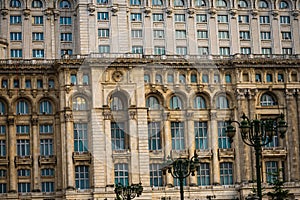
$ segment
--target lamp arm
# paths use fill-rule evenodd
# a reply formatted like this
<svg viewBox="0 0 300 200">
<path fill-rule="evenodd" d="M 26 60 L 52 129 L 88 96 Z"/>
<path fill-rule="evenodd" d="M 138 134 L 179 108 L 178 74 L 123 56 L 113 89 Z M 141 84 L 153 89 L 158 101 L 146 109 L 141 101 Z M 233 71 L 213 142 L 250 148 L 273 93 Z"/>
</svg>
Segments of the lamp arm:
<svg viewBox="0 0 300 200">
<path fill-rule="evenodd" d="M 253 147 L 255 146 L 255 144 L 252 140 L 248 140 L 242 137 L 243 142 L 247 145 Z"/>
</svg>

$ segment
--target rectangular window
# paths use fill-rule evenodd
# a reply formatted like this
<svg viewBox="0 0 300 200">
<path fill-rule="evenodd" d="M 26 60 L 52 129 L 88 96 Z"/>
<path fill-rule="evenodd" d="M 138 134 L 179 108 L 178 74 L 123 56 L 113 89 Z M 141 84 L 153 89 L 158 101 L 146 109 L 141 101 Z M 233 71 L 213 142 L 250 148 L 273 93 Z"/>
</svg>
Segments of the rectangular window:
<svg viewBox="0 0 300 200">
<path fill-rule="evenodd" d="M 32 20 L 33 18 L 32 24 L 37 25 L 43 25 L 43 16 L 33 16 Z"/>
<path fill-rule="evenodd" d="M 164 18 L 162 13 L 153 13 L 153 22 L 164 21 Z"/>
<path fill-rule="evenodd" d="M 26 79 L 25 82 L 25 88 L 31 88 L 31 80 L 30 79 Z"/>
<path fill-rule="evenodd" d="M 26 139 L 21 139 L 17 140 L 17 155 L 20 156 L 29 156 L 30 154 L 30 141 Z"/>
<path fill-rule="evenodd" d="M 66 42 L 71 42 L 72 40 L 72 33 L 62 33 L 60 34 L 61 38 L 60 37 L 61 41 Z"/>
<path fill-rule="evenodd" d="M 21 193 L 27 193 L 31 192 L 30 185 L 30 183 L 26 183 L 22 182 L 23 183 L 18 183 L 18 192 Z"/>
<path fill-rule="evenodd" d="M 8 86 L 8 80 L 6 79 L 2 79 L 1 84 L 2 89 L 3 88 L 7 88 Z"/>
<path fill-rule="evenodd" d="M 198 47 L 198 54 L 201 55 L 208 55 L 209 53 L 208 47 Z"/>
<path fill-rule="evenodd" d="M 206 23 L 207 21 L 207 15 L 205 14 L 197 14 L 196 17 L 196 22 L 201 23 Z"/>
<path fill-rule="evenodd" d="M 110 46 L 108 45 L 99 45 L 99 53 L 110 53 Z"/>
<path fill-rule="evenodd" d="M 250 32 L 248 31 L 240 31 L 240 39 L 243 40 L 250 40 Z"/>
<path fill-rule="evenodd" d="M 278 162 L 274 161 L 267 161 L 266 164 L 266 170 L 267 182 L 270 183 L 274 183 L 275 179 L 276 180 L 278 172 Z"/>
<path fill-rule="evenodd" d="M 244 23 L 248 24 L 249 22 L 249 15 L 239 15 L 238 17 L 239 23 Z"/>
<path fill-rule="evenodd" d="M 153 33 L 155 39 L 163 39 L 164 37 L 164 30 L 154 30 Z"/>
<path fill-rule="evenodd" d="M 3 179 L 7 177 L 7 171 L 5 169 L 1 169 L 0 172 L 0 179 Z"/>
<path fill-rule="evenodd" d="M 228 23 L 228 15 L 218 15 L 217 18 L 219 23 Z"/>
<path fill-rule="evenodd" d="M 269 74 L 269 72 L 266 76 L 266 82 L 273 82 L 272 74 Z"/>
<path fill-rule="evenodd" d="M 231 148 L 231 144 L 228 137 L 227 136 L 226 132 L 225 132 L 227 125 L 227 123 L 222 121 L 219 121 L 218 124 L 218 147 L 222 149 L 224 149 Z"/>
<path fill-rule="evenodd" d="M 143 37 L 142 34 L 142 30 L 132 30 L 131 33 L 131 37 L 134 38 L 142 38 Z"/>
<path fill-rule="evenodd" d="M 98 37 L 102 37 L 101 38 L 105 37 L 105 38 L 109 37 L 109 29 L 98 29 Z"/>
<path fill-rule="evenodd" d="M 282 48 L 282 54 L 287 55 L 291 55 L 292 53 L 292 48 Z"/>
<path fill-rule="evenodd" d="M 271 32 L 262 32 L 260 33 L 261 39 L 262 40 L 270 40 L 271 38 Z"/>
<path fill-rule="evenodd" d="M 71 55 L 73 54 L 73 50 L 71 49 L 61 49 L 61 56 L 66 55 L 64 54 Z"/>
<path fill-rule="evenodd" d="M 197 83 L 197 74 L 193 74 L 195 73 L 191 74 L 190 79 L 191 83 Z"/>
<path fill-rule="evenodd" d="M 97 20 L 100 21 L 105 21 L 109 20 L 109 13 L 107 12 L 98 12 L 97 15 Z"/>
<path fill-rule="evenodd" d="M 222 162 L 224 163 L 220 163 L 220 184 L 223 185 L 232 185 L 233 183 L 233 164 L 230 162 Z"/>
<path fill-rule="evenodd" d="M 260 24 L 269 24 L 270 22 L 270 17 L 268 16 L 261 16 L 259 18 L 260 20 Z"/>
<path fill-rule="evenodd" d="M 218 38 L 221 39 L 229 39 L 229 32 L 227 31 L 219 31 L 218 34 Z"/>
<path fill-rule="evenodd" d="M 54 88 L 55 87 L 55 83 L 53 79 L 49 79 L 48 82 L 48 88 Z"/>
<path fill-rule="evenodd" d="M 135 21 L 140 22 L 142 21 L 142 14 L 140 13 L 131 13 L 130 17 L 131 21 Z"/>
<path fill-rule="evenodd" d="M 30 126 L 28 125 L 17 125 L 16 128 L 16 134 L 29 134 L 30 130 Z"/>
<path fill-rule="evenodd" d="M 292 36 L 291 37 L 291 32 L 281 32 L 282 38 L 282 40 L 291 40 Z"/>
<path fill-rule="evenodd" d="M 277 77 L 278 82 L 284 82 L 284 75 L 282 74 L 278 74 Z"/>
<path fill-rule="evenodd" d="M 108 0 L 97 0 L 97 4 L 104 5 L 108 4 Z"/>
<path fill-rule="evenodd" d="M 22 33 L 20 32 L 10 32 L 10 40 L 13 41 L 21 41 L 22 39 Z"/>
<path fill-rule="evenodd" d="M 280 24 L 290 24 L 290 16 L 280 16 Z"/>
<path fill-rule="evenodd" d="M 185 148 L 184 131 L 184 123 L 182 122 L 171 122 L 171 129 L 172 145 L 172 149 L 175 150 L 184 150 Z"/>
<path fill-rule="evenodd" d="M 82 80 L 83 78 L 83 85 L 89 85 L 89 75 L 88 74 L 84 74 Z"/>
<path fill-rule="evenodd" d="M 249 47 L 241 47 L 241 54 L 251 54 L 251 48 Z"/>
<path fill-rule="evenodd" d="M 0 125 L 0 135 L 5 135 L 6 133 L 6 126 L 4 125 Z"/>
<path fill-rule="evenodd" d="M 40 132 L 40 134 L 53 134 L 53 125 L 49 124 L 42 124 L 39 126 Z"/>
<path fill-rule="evenodd" d="M 42 192 L 54 192 L 54 182 L 42 182 L 41 184 L 42 188 Z"/>
<path fill-rule="evenodd" d="M 60 17 L 60 25 L 71 25 L 72 23 L 72 18 L 70 17 Z"/>
<path fill-rule="evenodd" d="M 220 47 L 219 51 L 220 49 L 220 55 L 230 55 L 230 48 L 228 47 Z"/>
<path fill-rule="evenodd" d="M 119 164 L 115 164 L 114 167 L 115 183 L 116 184 L 122 184 L 124 186 L 128 186 L 129 184 L 129 180 L 128 173 L 129 175 L 128 168 L 128 164 L 126 163 L 117 163 Z"/>
<path fill-rule="evenodd" d="M 30 177 L 30 169 L 19 169 L 18 172 L 17 171 L 19 177 Z"/>
<path fill-rule="evenodd" d="M 21 25 L 22 22 L 21 17 L 22 16 L 17 15 L 19 16 L 10 16 L 10 24 L 12 25 L 16 25 L 17 24 Z"/>
<path fill-rule="evenodd" d="M 33 58 L 44 58 L 44 49 L 34 49 L 32 50 Z"/>
<path fill-rule="evenodd" d="M 177 30 L 176 29 L 175 34 L 176 39 L 186 39 L 186 30 Z"/>
<path fill-rule="evenodd" d="M 75 166 L 75 184 L 77 189 L 88 189 L 90 184 L 89 181 L 90 183 L 89 176 L 89 168 L 88 166 L 80 165 L 79 166 Z"/>
<path fill-rule="evenodd" d="M 185 14 L 175 14 L 174 16 L 175 22 L 185 22 Z"/>
<path fill-rule="evenodd" d="M 87 152 L 88 150 L 88 127 L 87 123 L 74 123 L 74 151 L 77 152 Z"/>
<path fill-rule="evenodd" d="M 35 41 L 43 41 L 44 39 L 44 33 L 42 32 L 33 32 L 32 35 L 32 40 Z"/>
<path fill-rule="evenodd" d="M 77 75 L 75 74 L 71 74 L 70 77 L 70 81 L 72 85 L 77 85 Z"/>
<path fill-rule="evenodd" d="M 207 39 L 208 37 L 208 31 L 204 30 L 197 30 L 197 38 L 200 39 Z"/>
<path fill-rule="evenodd" d="M 226 74 L 225 77 L 225 82 L 227 83 L 231 83 L 231 75 L 230 74 Z"/>
<path fill-rule="evenodd" d="M 48 156 L 53 155 L 53 140 L 51 139 L 41 139 L 40 142 L 40 155 L 43 156 Z"/>
<path fill-rule="evenodd" d="M 211 185 L 210 184 L 210 168 L 209 163 L 200 163 L 200 165 L 197 172 L 197 179 L 198 185 L 203 186 Z"/>
<path fill-rule="evenodd" d="M 176 47 L 176 53 L 179 55 L 187 55 L 187 47 Z"/>
<path fill-rule="evenodd" d="M 14 88 L 19 88 L 20 86 L 20 84 L 19 79 L 15 79 L 14 78 L 13 83 Z"/>
<path fill-rule="evenodd" d="M 54 175 L 54 169 L 52 168 L 43 168 L 45 169 L 41 169 L 41 176 L 44 177 L 53 177 Z"/>
<path fill-rule="evenodd" d="M 196 149 L 208 149 L 208 145 L 207 128 L 207 122 L 194 122 L 195 141 Z"/>
<path fill-rule="evenodd" d="M 111 125 L 111 137 L 112 149 L 115 150 L 124 150 L 125 148 L 125 138 L 124 123 L 120 123 L 112 122 Z"/>
<path fill-rule="evenodd" d="M 43 80 L 41 79 L 37 79 L 37 88 L 41 89 L 42 87 L 43 89 Z"/>
<path fill-rule="evenodd" d="M 154 49 L 154 55 L 165 55 L 165 47 L 157 46 L 155 46 Z"/>
<path fill-rule="evenodd" d="M 22 49 L 12 49 L 10 50 L 11 58 L 22 58 Z"/>
<path fill-rule="evenodd" d="M 161 164 L 150 164 L 149 169 L 150 167 L 150 186 L 153 187 L 157 187 L 162 186 L 162 173 L 161 168 L 162 168 Z"/>
<path fill-rule="evenodd" d="M 148 125 L 148 138 L 149 150 L 160 150 L 161 148 L 161 134 L 160 129 L 161 131 L 160 122 L 149 122 Z"/>
<path fill-rule="evenodd" d="M 0 140 L 0 156 L 6 156 L 6 141 L 4 140 Z"/>
<path fill-rule="evenodd" d="M 132 46 L 132 53 L 135 54 L 143 54 L 143 46 Z"/>
<path fill-rule="evenodd" d="M 262 54 L 267 55 L 273 54 L 272 53 L 272 49 L 270 48 L 262 48 Z"/>
<path fill-rule="evenodd" d="M 5 183 L 0 183 L 0 193 L 7 193 L 7 184 Z"/>
</svg>

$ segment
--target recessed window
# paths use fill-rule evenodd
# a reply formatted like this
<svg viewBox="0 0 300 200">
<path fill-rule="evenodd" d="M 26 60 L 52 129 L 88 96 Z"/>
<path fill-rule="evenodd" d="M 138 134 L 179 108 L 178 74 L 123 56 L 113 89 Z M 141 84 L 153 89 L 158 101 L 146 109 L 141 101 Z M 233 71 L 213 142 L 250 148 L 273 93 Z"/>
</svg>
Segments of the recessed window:
<svg viewBox="0 0 300 200">
<path fill-rule="evenodd" d="M 250 31 L 240 31 L 240 39 L 243 40 L 250 40 Z"/>
<path fill-rule="evenodd" d="M 192 73 L 190 77 L 191 84 L 192 83 L 197 83 L 197 74 L 196 73 Z"/>
<path fill-rule="evenodd" d="M 10 7 L 13 8 L 20 8 L 21 6 L 21 2 L 18 0 L 11 0 L 10 3 Z"/>
<path fill-rule="evenodd" d="M 172 96 L 170 100 L 170 109 L 177 110 L 181 110 L 182 108 L 182 103 L 181 99 L 177 96 Z"/>
<path fill-rule="evenodd" d="M 97 15 L 97 20 L 100 21 L 105 21 L 109 20 L 109 13 L 107 12 L 98 12 Z"/>
<path fill-rule="evenodd" d="M 141 5 L 141 0 L 130 0 L 130 5 Z"/>
<path fill-rule="evenodd" d="M 201 55 L 208 55 L 209 53 L 208 47 L 198 47 L 198 54 Z"/>
<path fill-rule="evenodd" d="M 240 0 L 238 3 L 238 7 L 241 8 L 247 8 L 248 7 L 248 3 L 244 0 Z"/>
<path fill-rule="evenodd" d="M 176 47 L 176 53 L 179 55 L 187 55 L 187 47 L 179 46 L 180 47 Z"/>
<path fill-rule="evenodd" d="M 185 148 L 185 144 L 184 123 L 182 122 L 171 122 L 171 129 L 172 145 L 172 149 L 175 150 L 184 150 Z"/>
<path fill-rule="evenodd" d="M 228 100 L 226 96 L 219 96 L 218 98 L 217 96 L 216 107 L 219 109 L 227 109 L 229 108 L 229 104 Z"/>
<path fill-rule="evenodd" d="M 273 106 L 277 104 L 275 100 L 271 95 L 267 94 L 263 94 L 261 97 L 260 102 L 261 106 Z"/>
<path fill-rule="evenodd" d="M 153 33 L 155 39 L 164 39 L 165 35 L 164 37 L 164 30 L 154 30 Z"/>
<path fill-rule="evenodd" d="M 150 75 L 146 74 L 144 76 L 144 81 L 145 83 L 149 83 L 150 81 Z"/>
<path fill-rule="evenodd" d="M 184 0 L 174 0 L 174 6 L 184 6 Z"/>
<path fill-rule="evenodd" d="M 152 0 L 152 5 L 157 6 L 162 6 L 163 5 L 163 1 L 161 0 Z"/>
<path fill-rule="evenodd" d="M 110 46 L 108 45 L 99 45 L 98 49 L 99 47 L 99 53 L 110 53 Z"/>
<path fill-rule="evenodd" d="M 277 81 L 280 82 L 284 82 L 284 75 L 280 73 L 278 73 L 277 77 Z"/>
<path fill-rule="evenodd" d="M 203 23 L 207 22 L 207 15 L 205 14 L 197 14 L 196 17 L 196 21 L 199 23 Z"/>
<path fill-rule="evenodd" d="M 273 54 L 272 53 L 272 49 L 270 48 L 262 48 L 262 54 L 267 55 Z"/>
<path fill-rule="evenodd" d="M 285 55 L 291 55 L 292 53 L 292 48 L 282 48 L 282 54 Z"/>
<path fill-rule="evenodd" d="M 282 9 L 288 9 L 289 8 L 289 4 L 285 1 L 281 1 L 279 5 L 279 8 Z"/>
<path fill-rule="evenodd" d="M 159 46 L 155 46 L 154 49 L 154 55 L 165 55 L 165 47 Z"/>
<path fill-rule="evenodd" d="M 266 81 L 269 82 L 273 82 L 273 78 L 272 74 L 267 74 L 266 77 Z"/>
<path fill-rule="evenodd" d="M 104 5 L 108 4 L 108 0 L 97 0 L 97 4 Z"/>
<path fill-rule="evenodd" d="M 205 99 L 201 96 L 196 96 L 193 103 L 194 108 L 198 109 L 202 109 L 206 108 L 206 103 Z"/>
<path fill-rule="evenodd" d="M 153 15 L 153 21 L 155 22 L 164 21 L 164 18 L 162 13 L 153 13 L 152 17 Z"/>
<path fill-rule="evenodd" d="M 218 38 L 221 39 L 229 39 L 229 31 L 219 31 L 218 34 Z"/>
<path fill-rule="evenodd" d="M 39 110 L 41 114 L 52 114 L 53 112 L 52 106 L 51 102 L 47 100 L 44 100 L 40 102 L 40 110 Z"/>
<path fill-rule="evenodd" d="M 43 80 L 42 79 L 38 79 L 37 82 L 37 88 L 39 89 L 43 88 Z"/>
<path fill-rule="evenodd" d="M 217 0 L 216 2 L 216 6 L 219 7 L 227 7 L 227 4 L 225 0 Z"/>
<path fill-rule="evenodd" d="M 22 20 L 20 15 L 15 16 L 11 15 L 10 18 L 10 24 L 12 25 L 16 25 L 17 24 L 21 25 Z"/>
<path fill-rule="evenodd" d="M 290 24 L 290 16 L 280 16 L 280 24 Z"/>
<path fill-rule="evenodd" d="M 22 58 L 22 49 L 12 49 L 11 48 L 10 53 L 11 58 Z"/>
<path fill-rule="evenodd" d="M 152 109 L 156 110 L 161 108 L 160 107 L 159 101 L 156 97 L 152 96 L 151 96 L 147 98 L 146 103 L 146 107 Z"/>
<path fill-rule="evenodd" d="M 221 55 L 225 55 L 226 56 L 230 55 L 230 48 L 228 47 L 221 47 L 219 48 L 220 54 Z"/>
<path fill-rule="evenodd" d="M 258 7 L 261 8 L 268 8 L 269 7 L 267 2 L 263 0 L 260 0 L 258 4 Z"/>
<path fill-rule="evenodd" d="M 14 88 L 20 88 L 20 83 L 19 79 L 15 79 L 13 80 Z"/>
<path fill-rule="evenodd" d="M 134 38 L 142 38 L 143 37 L 142 32 L 142 30 L 140 29 L 136 30 L 131 30 L 131 37 Z"/>
<path fill-rule="evenodd" d="M 202 77 L 202 83 L 208 83 L 209 82 L 209 78 L 208 74 L 203 74 Z"/>
<path fill-rule="evenodd" d="M 32 56 L 35 58 L 44 58 L 45 54 L 44 56 L 44 49 L 33 49 L 32 52 Z"/>
<path fill-rule="evenodd" d="M 106 38 L 109 37 L 109 29 L 98 29 L 98 37 L 102 38 Z"/>
<path fill-rule="evenodd" d="M 204 30 L 197 30 L 197 38 L 200 39 L 207 39 L 208 37 L 208 31 Z"/>
<path fill-rule="evenodd" d="M 82 110 L 87 110 L 87 104 L 86 100 L 82 97 L 75 97 L 73 100 L 73 110 L 77 110 L 75 111 Z"/>
<path fill-rule="evenodd" d="M 65 17 L 61 16 L 60 19 L 60 25 L 71 25 L 72 23 L 72 18 L 70 17 Z"/>
<path fill-rule="evenodd" d="M 176 39 L 186 39 L 186 30 L 177 30 L 176 29 L 175 34 Z"/>
<path fill-rule="evenodd" d="M 262 78 L 261 80 L 261 74 L 256 74 L 255 77 L 255 81 L 257 82 L 261 82 Z"/>
<path fill-rule="evenodd" d="M 1 83 L 1 87 L 4 88 L 8 88 L 8 80 L 6 79 L 2 79 Z"/>
<path fill-rule="evenodd" d="M 35 25 L 43 25 L 43 16 L 33 16 L 33 21 L 31 22 Z"/>
<path fill-rule="evenodd" d="M 71 8 L 71 5 L 69 1 L 67 0 L 62 0 L 59 5 L 61 9 L 64 9 Z"/>
<path fill-rule="evenodd" d="M 156 74 L 155 77 L 155 82 L 159 84 L 163 83 L 162 82 L 162 76 L 160 74 Z"/>
<path fill-rule="evenodd" d="M 70 77 L 70 81 L 71 85 L 77 85 L 77 75 L 75 74 L 71 74 Z"/>
<path fill-rule="evenodd" d="M 83 79 L 83 85 L 89 85 L 89 75 L 87 74 L 83 74 L 82 81 Z"/>
<path fill-rule="evenodd" d="M 131 13 L 130 17 L 131 21 L 135 21 L 139 22 L 142 21 L 142 14 L 140 13 Z"/>
<path fill-rule="evenodd" d="M 228 15 L 218 15 L 217 18 L 219 23 L 228 23 Z"/>
<path fill-rule="evenodd" d="M 32 3 L 32 8 L 42 8 L 43 7 L 43 3 L 39 0 L 33 0 Z"/>
<path fill-rule="evenodd" d="M 124 110 L 124 106 L 123 102 L 121 98 L 117 96 L 113 96 L 115 97 L 112 97 L 111 101 L 111 105 L 109 106 L 111 106 L 111 110 L 116 111 Z"/>
<path fill-rule="evenodd" d="M 238 18 L 239 23 L 247 23 L 248 25 L 249 21 L 249 15 L 239 15 Z"/>
<path fill-rule="evenodd" d="M 225 82 L 227 83 L 231 83 L 232 82 L 231 77 L 231 75 L 229 74 L 225 74 Z"/>
<path fill-rule="evenodd" d="M 206 2 L 203 0 L 195 0 L 195 6 L 200 7 L 206 7 Z"/>
<path fill-rule="evenodd" d="M 10 32 L 10 40 L 13 41 L 21 41 L 22 39 L 22 32 Z"/>
<path fill-rule="evenodd" d="M 252 54 L 251 53 L 251 48 L 249 47 L 241 47 L 241 52 L 239 53 L 246 55 Z"/>
<path fill-rule="evenodd" d="M 218 74 L 214 74 L 214 83 L 220 83 L 220 75 Z"/>
<path fill-rule="evenodd" d="M 179 77 L 179 82 L 182 83 L 186 83 L 186 76 L 184 74 L 180 74 Z"/>
<path fill-rule="evenodd" d="M 185 22 L 185 14 L 175 14 L 174 18 L 175 22 Z"/>
<path fill-rule="evenodd" d="M 170 83 L 174 83 L 174 75 L 172 74 L 168 74 L 167 77 L 167 82 Z"/>
<path fill-rule="evenodd" d="M 53 88 L 55 87 L 55 83 L 53 79 L 49 79 L 48 82 L 48 88 L 54 89 Z"/>
<path fill-rule="evenodd" d="M 259 17 L 260 21 L 260 24 L 270 24 L 270 17 L 268 16 L 261 16 Z"/>
</svg>

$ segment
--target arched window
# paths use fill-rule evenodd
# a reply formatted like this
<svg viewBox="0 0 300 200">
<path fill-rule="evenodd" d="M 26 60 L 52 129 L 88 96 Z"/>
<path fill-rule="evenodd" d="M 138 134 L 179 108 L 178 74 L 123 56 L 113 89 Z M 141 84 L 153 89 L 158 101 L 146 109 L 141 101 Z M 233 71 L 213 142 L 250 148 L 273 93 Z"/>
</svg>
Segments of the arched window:
<svg viewBox="0 0 300 200">
<path fill-rule="evenodd" d="M 32 3 L 32 8 L 42 8 L 43 6 L 43 5 L 42 1 L 38 0 L 33 0 Z"/>
<path fill-rule="evenodd" d="M 174 6 L 184 6 L 184 0 L 174 0 Z"/>
<path fill-rule="evenodd" d="M 156 74 L 155 79 L 156 77 L 156 83 L 161 84 L 162 82 L 162 76 L 160 74 Z"/>
<path fill-rule="evenodd" d="M 139 0 L 130 0 L 130 5 L 141 5 L 141 1 Z"/>
<path fill-rule="evenodd" d="M 248 3 L 244 0 L 240 0 L 238 4 L 238 7 L 241 8 L 248 8 Z"/>
<path fill-rule="evenodd" d="M 75 97 L 73 100 L 73 110 L 87 110 L 87 104 L 86 100 L 82 97 Z"/>
<path fill-rule="evenodd" d="M 52 106 L 51 102 L 47 100 L 43 100 L 45 101 L 41 101 L 40 104 L 40 113 L 43 114 L 51 114 L 53 113 Z"/>
<path fill-rule="evenodd" d="M 163 5 L 163 1 L 161 0 L 152 0 L 152 5 L 159 6 Z"/>
<path fill-rule="evenodd" d="M 29 114 L 29 107 L 27 102 L 23 100 L 21 100 L 17 102 L 16 111 L 16 112 L 18 115 L 23 114 Z"/>
<path fill-rule="evenodd" d="M 219 96 L 217 99 L 216 103 L 216 107 L 219 109 L 225 109 L 229 108 L 229 104 L 228 100 L 226 96 Z"/>
<path fill-rule="evenodd" d="M 267 2 L 263 0 L 259 1 L 259 6 L 258 4 L 259 8 L 268 8 L 269 7 Z"/>
<path fill-rule="evenodd" d="M 117 96 L 113 96 L 111 100 L 111 106 L 110 104 L 111 110 L 116 111 L 120 110 L 124 110 L 124 107 L 123 102 L 121 98 Z"/>
<path fill-rule="evenodd" d="M 13 8 L 20 8 L 21 6 L 21 2 L 18 0 L 11 0 L 10 3 L 10 7 Z"/>
<path fill-rule="evenodd" d="M 173 96 L 170 100 L 170 109 L 178 110 L 182 109 L 182 104 L 181 99 L 177 96 Z"/>
<path fill-rule="evenodd" d="M 5 104 L 1 101 L 0 102 L 0 114 L 2 114 L 6 113 L 6 108 Z"/>
<path fill-rule="evenodd" d="M 179 82 L 182 83 L 186 83 L 186 78 L 184 74 L 180 74 L 179 77 Z"/>
<path fill-rule="evenodd" d="M 271 106 L 276 105 L 276 102 L 272 96 L 268 94 L 263 94 L 261 97 L 261 106 Z"/>
<path fill-rule="evenodd" d="M 144 81 L 145 83 L 149 83 L 150 81 L 150 75 L 146 74 L 144 76 Z"/>
<path fill-rule="evenodd" d="M 62 0 L 60 3 L 60 8 L 64 9 L 69 8 L 71 8 L 71 6 L 70 2 L 66 0 Z"/>
<path fill-rule="evenodd" d="M 195 6 L 200 7 L 206 7 L 206 2 L 203 0 L 195 0 Z"/>
<path fill-rule="evenodd" d="M 279 8 L 282 9 L 288 9 L 289 8 L 289 4 L 285 1 L 281 1 L 279 5 Z"/>
<path fill-rule="evenodd" d="M 160 108 L 159 100 L 155 97 L 153 96 L 151 96 L 147 98 L 146 103 L 146 107 L 152 109 L 156 110 Z"/>
<path fill-rule="evenodd" d="M 196 96 L 194 100 L 194 105 L 193 103 L 194 108 L 198 109 L 202 109 L 206 108 L 206 103 L 205 99 L 201 96 Z"/>
<path fill-rule="evenodd" d="M 216 2 L 216 6 L 219 7 L 227 7 L 227 4 L 225 0 L 217 0 Z"/>
</svg>

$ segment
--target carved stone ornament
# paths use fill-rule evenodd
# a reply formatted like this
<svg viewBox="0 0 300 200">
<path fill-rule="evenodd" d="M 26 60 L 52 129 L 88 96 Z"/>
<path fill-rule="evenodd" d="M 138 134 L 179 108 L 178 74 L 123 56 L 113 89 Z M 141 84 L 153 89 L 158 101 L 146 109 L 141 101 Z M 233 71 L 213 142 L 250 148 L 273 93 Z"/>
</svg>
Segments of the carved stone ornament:
<svg viewBox="0 0 300 200">
<path fill-rule="evenodd" d="M 136 115 L 136 111 L 129 111 L 129 115 L 131 120 L 134 120 Z"/>
<path fill-rule="evenodd" d="M 258 14 L 258 11 L 255 9 L 251 11 L 251 13 L 253 17 L 253 18 L 257 18 Z"/>
<path fill-rule="evenodd" d="M 194 8 L 188 8 L 187 13 L 189 14 L 189 18 L 193 18 L 195 13 L 195 12 Z"/>
<path fill-rule="evenodd" d="M 213 8 L 213 7 L 209 9 L 209 13 L 211 16 L 211 18 L 214 18 L 217 12 L 215 8 Z"/>
<path fill-rule="evenodd" d="M 95 14 L 94 13 L 96 8 L 94 4 L 93 3 L 89 3 L 88 6 L 88 10 L 91 16 Z"/>
<path fill-rule="evenodd" d="M 31 10 L 29 9 L 24 9 L 23 12 L 24 17 L 25 15 L 25 20 L 28 20 L 30 15 Z"/>
<path fill-rule="evenodd" d="M 145 8 L 144 12 L 146 15 L 144 16 L 148 17 L 151 15 L 149 15 L 151 12 L 151 8 L 149 7 L 145 7 L 144 10 Z"/>
<path fill-rule="evenodd" d="M 279 12 L 277 10 L 273 10 L 272 13 L 272 14 L 275 20 L 276 19 L 277 21 L 279 14 Z"/>
<path fill-rule="evenodd" d="M 294 19 L 297 19 L 299 15 L 299 10 L 294 10 L 293 9 L 292 14 L 294 17 Z"/>
<path fill-rule="evenodd" d="M 15 121 L 13 117 L 9 117 L 7 120 L 8 125 L 14 125 L 14 121 Z"/>
<path fill-rule="evenodd" d="M 110 111 L 103 111 L 103 115 L 105 120 L 111 120 L 111 117 L 112 115 Z"/>
<path fill-rule="evenodd" d="M 217 118 L 217 113 L 215 112 L 211 112 L 209 113 L 210 117 L 211 120 L 216 120 Z"/>
<path fill-rule="evenodd" d="M 230 15 L 231 14 L 233 19 L 235 19 L 237 14 L 237 10 L 235 9 L 231 9 L 230 11 Z"/>
<path fill-rule="evenodd" d="M 119 9 L 117 5 L 113 5 L 111 8 L 111 10 L 113 14 L 113 16 L 116 16 Z"/>
<path fill-rule="evenodd" d="M 166 11 L 167 17 L 171 17 L 172 13 L 173 13 L 173 9 L 171 7 L 167 7 L 169 8 L 166 8 Z"/>
<path fill-rule="evenodd" d="M 123 80 L 123 73 L 120 71 L 115 71 L 112 75 L 112 79 L 117 82 L 119 82 Z"/>
<path fill-rule="evenodd" d="M 2 9 L 1 12 L 2 17 L 3 15 L 3 19 L 6 19 L 6 17 L 8 14 L 8 9 Z"/>
<path fill-rule="evenodd" d="M 38 118 L 32 118 L 31 121 L 32 125 L 35 126 L 38 124 Z"/>
<path fill-rule="evenodd" d="M 68 121 L 66 122 L 72 121 L 73 117 L 72 113 L 65 113 L 64 115 L 65 121 Z"/>
<path fill-rule="evenodd" d="M 51 9 L 49 8 L 48 8 L 44 10 L 44 15 L 45 15 L 47 20 L 50 20 L 51 18 L 52 13 L 53 14 Z"/>
</svg>

